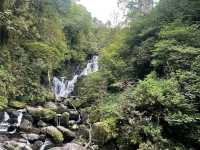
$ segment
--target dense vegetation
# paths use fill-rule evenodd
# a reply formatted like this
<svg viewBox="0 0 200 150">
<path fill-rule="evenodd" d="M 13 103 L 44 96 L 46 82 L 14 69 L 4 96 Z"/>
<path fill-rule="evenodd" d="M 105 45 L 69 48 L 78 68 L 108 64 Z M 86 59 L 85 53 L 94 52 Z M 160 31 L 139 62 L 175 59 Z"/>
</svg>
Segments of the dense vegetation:
<svg viewBox="0 0 200 150">
<path fill-rule="evenodd" d="M 62 68 L 66 68 L 68 76 L 73 73 L 77 66 L 77 64 L 83 64 L 90 55 L 97 53 L 97 49 L 102 46 L 97 43 L 98 34 L 96 31 L 95 23 L 90 15 L 84 7 L 68 0 L 60 0 L 56 1 L 52 0 L 36 0 L 32 1 L 14 0 L 1 1 L 0 8 L 0 44 L 1 48 L 0 59 L 0 94 L 1 96 L 12 100 L 17 98 L 29 101 L 38 100 L 40 101 L 48 99 L 52 97 L 48 87 L 50 87 L 51 78 L 56 74 L 63 74 L 64 72 Z"/>
<path fill-rule="evenodd" d="M 76 107 L 89 114 L 90 122 L 94 124 L 94 133 L 93 138 L 100 148 L 106 150 L 110 149 L 131 150 L 135 149 L 146 150 L 168 149 L 173 150 L 200 149 L 200 48 L 200 0 L 161 0 L 155 8 L 148 14 L 139 14 L 135 17 L 135 12 L 133 7 L 128 7 L 129 11 L 127 25 L 123 27 L 108 28 L 96 20 L 93 19 L 84 7 L 69 0 L 35 0 L 30 2 L 26 2 L 22 0 L 7 0 L 0 3 L 0 109 L 6 108 L 8 104 L 14 101 L 27 102 L 25 103 L 38 102 L 54 99 L 51 93 L 51 80 L 54 75 L 69 75 L 76 71 L 77 67 L 82 68 L 86 59 L 95 54 L 99 55 L 100 70 L 80 80 L 75 91 L 77 98 L 73 102 Z M 131 0 L 125 3 L 132 2 Z M 98 132 L 99 127 L 101 131 Z"/>
<path fill-rule="evenodd" d="M 106 139 L 103 143 L 105 149 L 111 145 L 116 146 L 120 149 L 182 149 L 199 149 L 200 145 L 199 141 L 200 135 L 199 123 L 200 115 L 200 105 L 199 101 L 200 97 L 200 79 L 199 77 L 200 47 L 199 43 L 200 39 L 200 33 L 199 26 L 200 16 L 199 12 L 200 2 L 196 0 L 182 0 L 181 2 L 177 0 L 161 0 L 157 6 L 147 15 L 140 15 L 132 20 L 130 15 L 134 15 L 132 8 L 128 14 L 130 18 L 128 27 L 118 30 L 110 43 L 100 52 L 101 60 L 101 70 L 97 73 L 85 78 L 82 82 L 79 90 L 80 96 L 85 97 L 87 103 L 93 100 L 96 105 L 89 109 L 91 119 L 95 122 L 102 122 L 107 133 Z"/>
</svg>

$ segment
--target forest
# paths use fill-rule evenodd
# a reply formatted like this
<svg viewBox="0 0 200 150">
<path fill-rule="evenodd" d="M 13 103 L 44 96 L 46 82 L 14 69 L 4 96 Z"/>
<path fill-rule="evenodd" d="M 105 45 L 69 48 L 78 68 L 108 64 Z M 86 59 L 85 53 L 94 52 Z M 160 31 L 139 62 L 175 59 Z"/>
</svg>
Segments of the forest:
<svg viewBox="0 0 200 150">
<path fill-rule="evenodd" d="M 106 24 L 91 15 L 85 7 L 74 0 L 0 0 L 0 150 L 106 150 L 200 150 L 200 0 L 162 0 L 158 1 L 150 0 L 118 0 L 119 7 L 124 11 L 125 20 L 120 24 L 113 26 L 108 23 Z"/>
</svg>

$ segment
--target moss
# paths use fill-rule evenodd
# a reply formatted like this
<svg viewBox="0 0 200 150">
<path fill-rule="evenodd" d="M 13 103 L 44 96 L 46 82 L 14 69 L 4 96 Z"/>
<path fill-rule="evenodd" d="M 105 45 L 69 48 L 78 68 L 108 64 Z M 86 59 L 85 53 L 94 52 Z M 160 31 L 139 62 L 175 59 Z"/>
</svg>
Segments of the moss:
<svg viewBox="0 0 200 150">
<path fill-rule="evenodd" d="M 0 96 L 0 111 L 6 108 L 8 103 L 8 102 L 7 98 L 6 98 L 2 96 Z"/>
<path fill-rule="evenodd" d="M 102 144 L 104 144 L 113 138 L 117 137 L 116 126 L 115 127 L 116 121 L 116 119 L 114 118 L 109 118 L 105 120 L 104 121 L 95 123 L 93 127 L 92 134 L 93 134 L 93 138 L 94 142 Z"/>
<path fill-rule="evenodd" d="M 45 131 L 46 129 L 46 133 L 50 136 L 51 136 L 51 137 L 56 144 L 62 143 L 64 140 L 64 138 L 62 132 L 61 132 L 56 128 L 52 126 L 50 126 L 44 129 Z"/>
<path fill-rule="evenodd" d="M 46 108 L 41 107 L 35 108 L 31 107 L 27 107 L 28 112 L 35 117 L 38 117 L 45 120 L 50 120 L 55 118 L 56 114 L 56 112 Z"/>
<path fill-rule="evenodd" d="M 68 126 L 69 122 L 69 120 L 70 114 L 68 112 L 64 112 L 62 115 L 62 121 L 64 125 L 64 126 Z"/>
<path fill-rule="evenodd" d="M 9 104 L 10 108 L 11 107 L 19 109 L 17 108 L 23 108 L 27 105 L 26 104 L 25 102 L 17 101 L 13 100 L 15 101 L 10 101 Z"/>
</svg>

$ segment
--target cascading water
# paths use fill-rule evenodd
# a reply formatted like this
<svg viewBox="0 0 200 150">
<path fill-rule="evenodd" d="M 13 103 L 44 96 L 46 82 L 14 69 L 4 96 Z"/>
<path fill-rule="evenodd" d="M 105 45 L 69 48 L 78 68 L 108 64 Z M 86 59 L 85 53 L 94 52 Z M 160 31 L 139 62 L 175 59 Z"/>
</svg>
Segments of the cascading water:
<svg viewBox="0 0 200 150">
<path fill-rule="evenodd" d="M 0 133 L 4 133 L 8 132 L 8 133 L 12 134 L 16 132 L 16 128 L 20 126 L 22 120 L 23 114 L 24 111 L 25 113 L 25 110 L 18 110 L 14 113 L 18 116 L 15 118 L 11 118 L 7 112 L 4 112 L 4 117 L 2 118 L 4 118 L 2 122 L 0 122 Z M 13 123 L 10 123 L 10 120 L 12 119 L 17 120 Z M 13 127 L 15 128 L 11 131 L 8 130 L 10 129 L 8 128 Z"/>
<path fill-rule="evenodd" d="M 60 80 L 56 77 L 53 78 L 53 91 L 57 100 L 61 98 L 65 98 L 67 97 L 74 91 L 75 85 L 80 77 L 85 76 L 86 76 L 91 73 L 98 71 L 99 68 L 98 63 L 98 56 L 93 56 L 91 60 L 88 61 L 86 68 L 84 68 L 82 72 L 79 74 L 75 74 L 73 78 L 71 79 L 73 80 L 68 81 L 66 80 L 65 82 L 64 78 L 60 78 L 62 79 Z"/>
</svg>

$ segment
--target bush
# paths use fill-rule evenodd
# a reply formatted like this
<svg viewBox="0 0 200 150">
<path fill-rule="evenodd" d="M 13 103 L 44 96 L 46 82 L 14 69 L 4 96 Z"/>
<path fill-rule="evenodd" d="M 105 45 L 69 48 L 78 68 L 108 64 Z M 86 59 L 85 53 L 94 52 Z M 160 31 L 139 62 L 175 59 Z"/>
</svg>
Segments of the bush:
<svg viewBox="0 0 200 150">
<path fill-rule="evenodd" d="M 7 107 L 8 102 L 7 98 L 6 98 L 2 96 L 0 96 L 0 111 L 1 111 Z"/>
</svg>

